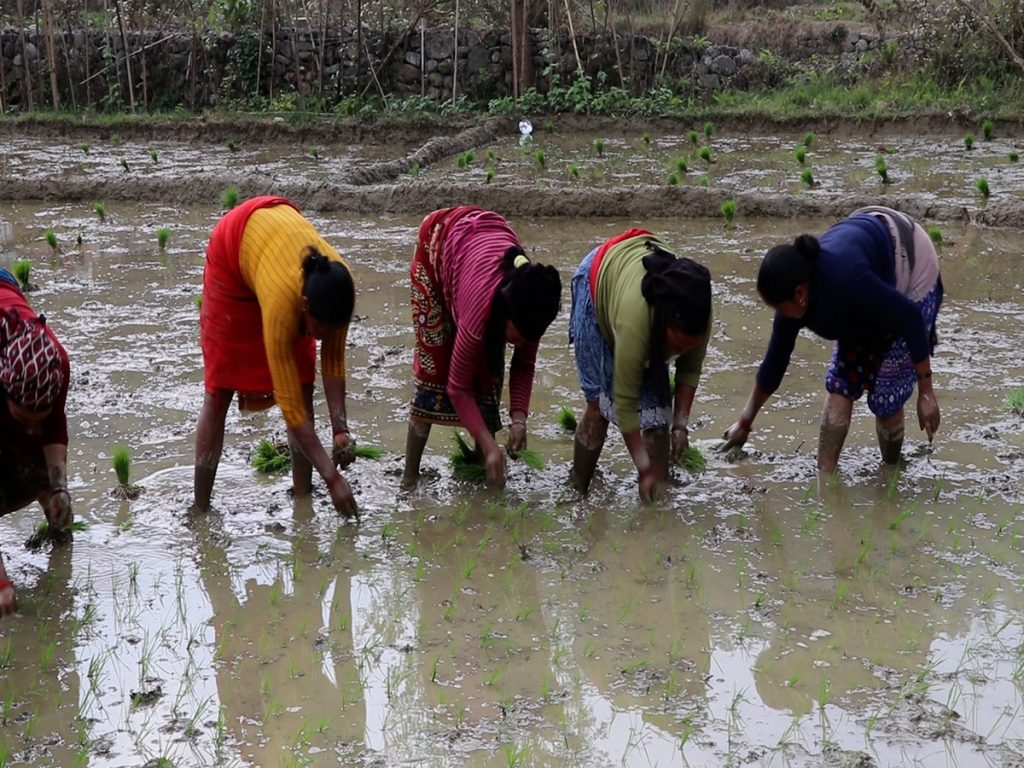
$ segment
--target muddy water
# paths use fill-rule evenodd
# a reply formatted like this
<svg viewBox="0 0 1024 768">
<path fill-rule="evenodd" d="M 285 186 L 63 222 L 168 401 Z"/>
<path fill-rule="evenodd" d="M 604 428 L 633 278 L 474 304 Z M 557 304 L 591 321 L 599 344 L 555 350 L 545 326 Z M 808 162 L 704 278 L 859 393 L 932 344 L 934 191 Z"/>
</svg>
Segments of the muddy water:
<svg viewBox="0 0 1024 768">
<path fill-rule="evenodd" d="M 36 307 L 45 312 L 72 356 L 70 476 L 78 516 L 90 526 L 70 546 L 30 553 L 20 546 L 41 517 L 35 509 L 3 518 L 4 556 L 19 590 L 21 614 L 0 622 L 0 754 L 8 765 L 644 765 L 1021 765 L 1024 748 L 1023 422 L 1002 408 L 1006 394 L 1024 384 L 1018 350 L 1024 327 L 1018 260 L 1024 237 L 1006 232 L 944 225 L 943 269 L 948 293 L 934 366 L 944 425 L 931 450 L 912 427 L 899 473 L 879 468 L 870 417 L 859 407 L 837 481 L 818 487 L 813 456 L 826 345 L 802 338 L 783 389 L 762 414 L 745 458 L 727 461 L 710 450 L 744 402 L 771 320 L 756 300 L 753 281 L 763 248 L 802 229 L 820 231 L 828 221 L 742 222 L 730 230 L 709 219 L 644 221 L 683 252 L 707 262 L 715 277 L 715 332 L 695 410 L 694 438 L 710 462 L 699 476 L 681 473 L 662 506 L 638 508 L 633 472 L 620 438 L 610 438 L 591 497 L 577 500 L 566 486 L 572 439 L 554 423 L 560 405 L 582 406 L 566 334 L 568 300 L 540 353 L 529 444 L 547 460 L 540 472 L 512 465 L 508 492 L 500 496 L 451 479 L 447 430 L 435 430 L 425 461 L 426 482 L 412 495 L 397 491 L 411 361 L 405 272 L 419 217 L 310 216 L 357 269 L 359 295 L 349 360 L 351 421 L 359 440 L 385 448 L 382 462 L 358 461 L 349 474 L 365 516 L 359 527 L 338 521 L 325 495 L 293 505 L 286 476 L 258 476 L 248 462 L 258 440 L 284 434 L 278 414 L 230 415 L 213 515 L 189 520 L 192 438 L 202 390 L 196 307 L 205 241 L 219 211 L 109 203 L 105 224 L 78 205 L 5 204 L 3 260 L 33 259 Z M 634 221 L 512 219 L 536 258 L 556 263 L 566 281 L 588 248 Z M 131 503 L 112 499 L 111 450 L 129 445 L 142 495 Z M 57 233 L 63 252 L 51 255 L 41 236 L 47 226 Z M 155 245 L 159 226 L 173 232 L 165 253 Z"/>
</svg>

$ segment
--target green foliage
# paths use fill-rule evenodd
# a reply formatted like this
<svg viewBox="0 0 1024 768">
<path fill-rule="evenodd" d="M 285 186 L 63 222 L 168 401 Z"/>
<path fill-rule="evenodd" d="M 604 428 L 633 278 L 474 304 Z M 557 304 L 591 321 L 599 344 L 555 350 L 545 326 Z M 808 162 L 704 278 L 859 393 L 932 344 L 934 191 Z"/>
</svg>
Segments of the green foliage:
<svg viewBox="0 0 1024 768">
<path fill-rule="evenodd" d="M 544 460 L 537 452 L 527 449 L 522 449 L 516 452 L 515 458 L 524 462 L 530 469 L 535 471 L 543 468 L 544 464 Z"/>
<path fill-rule="evenodd" d="M 976 188 L 983 198 L 988 199 L 990 196 L 990 189 L 988 180 L 984 177 L 980 177 L 975 183 Z"/>
<path fill-rule="evenodd" d="M 47 228 L 44 232 L 44 239 L 54 253 L 56 254 L 59 249 L 58 239 L 53 229 Z"/>
<path fill-rule="evenodd" d="M 679 174 L 675 172 L 671 172 L 667 178 L 667 183 L 671 186 L 677 186 L 680 182 L 680 178 Z"/>
<path fill-rule="evenodd" d="M 553 121 L 547 120 L 544 125 L 544 129 L 546 133 L 551 134 L 555 134 L 555 125 Z"/>
<path fill-rule="evenodd" d="M 803 146 L 809 148 L 815 139 L 815 134 L 812 132 L 807 132 L 804 136 L 802 142 Z"/>
<path fill-rule="evenodd" d="M 651 144 L 651 138 L 649 133 L 645 132 L 642 135 L 642 141 L 646 148 L 649 148 Z"/>
<path fill-rule="evenodd" d="M 800 175 L 801 182 L 809 188 L 813 187 L 815 183 L 813 175 L 811 168 L 805 167 L 802 171 Z"/>
<path fill-rule="evenodd" d="M 568 168 L 569 173 L 574 179 L 578 179 L 579 175 L 579 169 L 576 163 L 571 163 Z"/>
<path fill-rule="evenodd" d="M 713 162 L 712 157 L 710 146 L 706 146 L 701 146 L 698 152 L 699 157 L 707 163 Z"/>
<path fill-rule="evenodd" d="M 129 484 L 130 478 L 131 455 L 128 448 L 124 446 L 115 446 L 112 453 L 112 463 L 119 485 L 126 488 Z"/>
<path fill-rule="evenodd" d="M 877 174 L 878 174 L 883 184 L 888 184 L 889 182 L 887 162 L 883 155 L 877 155 L 874 162 L 874 166 Z"/>
<path fill-rule="evenodd" d="M 567 406 L 564 405 L 560 407 L 556 420 L 559 426 L 570 432 L 575 432 L 577 425 L 577 420 L 573 411 Z"/>
<path fill-rule="evenodd" d="M 38 524 L 34 532 L 25 542 L 25 548 L 32 550 L 37 550 L 47 543 L 59 544 L 70 540 L 73 533 L 87 530 L 88 526 L 85 521 L 73 521 L 64 529 L 55 529 L 45 520 Z"/>
<path fill-rule="evenodd" d="M 496 160 L 496 154 L 494 148 L 488 148 L 486 151 L 486 158 L 488 162 L 493 164 Z"/>
<path fill-rule="evenodd" d="M 265 473 L 278 472 L 287 469 L 291 466 L 290 450 L 286 444 L 277 444 L 266 438 L 260 441 L 251 460 L 252 465 L 258 472 Z"/>
<path fill-rule="evenodd" d="M 126 158 L 122 157 L 120 160 L 120 164 L 123 169 L 125 173 L 130 173 L 131 169 L 130 165 Z"/>
<path fill-rule="evenodd" d="M 384 452 L 380 447 L 369 445 L 356 445 L 352 450 L 352 454 L 357 458 L 361 458 L 373 460 L 378 460 L 383 457 Z"/>
<path fill-rule="evenodd" d="M 805 164 L 806 158 L 806 147 L 802 144 L 795 147 L 794 154 L 798 162 L 801 166 Z"/>
<path fill-rule="evenodd" d="M 543 169 L 546 165 L 546 156 L 544 150 L 538 148 L 534 154 L 534 160 L 537 165 Z"/>
<path fill-rule="evenodd" d="M 1009 162 L 1014 163 L 1018 163 L 1020 155 L 1018 151 L 1014 150 L 1009 152 L 1008 157 Z"/>
<path fill-rule="evenodd" d="M 307 149 L 308 154 L 315 160 L 319 160 L 320 156 L 320 152 L 318 147 L 312 146 Z"/>
<path fill-rule="evenodd" d="M 32 265 L 30 259 L 22 258 L 15 261 L 12 265 L 12 272 L 20 284 L 23 290 L 28 290 L 30 285 L 30 276 Z"/>
<path fill-rule="evenodd" d="M 155 149 L 149 149 L 149 155 L 153 163 L 156 164 L 158 161 L 158 151 Z"/>
<path fill-rule="evenodd" d="M 237 186 L 232 184 L 228 186 L 222 194 L 220 200 L 222 208 L 226 211 L 231 210 L 238 205 L 240 198 L 240 192 Z"/>
<path fill-rule="evenodd" d="M 708 174 L 703 174 L 698 181 L 698 185 L 702 187 L 708 187 L 710 183 Z"/>
<path fill-rule="evenodd" d="M 80 144 L 80 146 L 81 151 L 85 154 L 89 154 L 90 150 L 90 145 L 84 142 Z"/>
<path fill-rule="evenodd" d="M 727 224 L 732 225 L 737 208 L 737 205 L 735 201 L 731 199 L 727 199 L 721 203 L 721 212 Z"/>
<path fill-rule="evenodd" d="M 159 249 L 161 252 L 165 250 L 167 244 L 171 233 L 169 228 L 159 228 L 157 231 L 157 241 Z"/>
<path fill-rule="evenodd" d="M 418 163 L 414 162 L 410 167 L 408 172 L 410 176 L 414 177 L 414 178 L 419 176 L 422 170 L 421 166 Z"/>
<path fill-rule="evenodd" d="M 193 297 L 193 301 L 194 305 L 199 312 L 202 308 L 203 298 L 201 294 Z"/>
<path fill-rule="evenodd" d="M 930 225 L 927 229 L 929 237 L 932 243 L 939 246 L 943 241 L 943 236 L 939 227 L 935 225 Z"/>
<path fill-rule="evenodd" d="M 706 122 L 704 126 L 704 134 L 709 141 L 713 136 L 715 132 L 715 128 L 714 123 L 710 122 Z"/>
<path fill-rule="evenodd" d="M 1024 385 L 1007 396 L 1004 402 L 1004 409 L 1019 416 L 1024 416 Z"/>
<path fill-rule="evenodd" d="M 486 471 L 475 451 L 468 444 L 459 432 L 455 430 L 454 435 L 455 448 L 450 455 L 449 460 L 456 478 L 476 482 L 483 482 L 486 478 Z"/>
<path fill-rule="evenodd" d="M 705 470 L 707 465 L 706 459 L 698 448 L 694 446 L 690 446 L 681 454 L 678 460 L 678 465 L 690 472 L 700 472 Z"/>
<path fill-rule="evenodd" d="M 226 142 L 227 149 L 231 152 L 236 152 L 238 149 L 236 142 L 232 139 L 228 139 Z"/>
<path fill-rule="evenodd" d="M 983 137 L 985 141 L 990 141 L 992 137 L 994 127 L 994 123 L 990 120 L 984 120 L 981 127 Z"/>
<path fill-rule="evenodd" d="M 695 146 L 698 144 L 699 139 L 699 135 L 696 130 L 692 130 L 688 132 L 688 137 L 691 144 Z"/>
<path fill-rule="evenodd" d="M 596 154 L 599 156 L 603 155 L 605 147 L 605 140 L 601 138 L 596 138 L 593 143 L 593 146 Z"/>
<path fill-rule="evenodd" d="M 681 175 L 687 173 L 688 169 L 688 165 L 686 159 L 682 157 L 677 157 L 674 162 L 674 166 L 676 171 Z"/>
<path fill-rule="evenodd" d="M 972 132 L 967 132 L 964 137 L 963 140 L 965 148 L 969 151 L 973 150 L 974 142 L 974 136 Z"/>
<path fill-rule="evenodd" d="M 493 179 L 495 175 L 495 171 L 491 168 L 489 168 L 486 173 L 485 182 L 489 184 Z"/>
<path fill-rule="evenodd" d="M 93 209 L 98 218 L 101 223 L 104 223 L 106 219 L 106 212 L 105 203 L 97 201 L 93 203 Z"/>
</svg>

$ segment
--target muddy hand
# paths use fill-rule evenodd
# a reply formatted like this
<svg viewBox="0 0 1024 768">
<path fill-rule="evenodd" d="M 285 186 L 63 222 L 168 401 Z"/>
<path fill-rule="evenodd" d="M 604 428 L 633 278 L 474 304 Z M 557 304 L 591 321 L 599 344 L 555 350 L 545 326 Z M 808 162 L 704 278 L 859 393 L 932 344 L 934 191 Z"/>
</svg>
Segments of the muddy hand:
<svg viewBox="0 0 1024 768">
<path fill-rule="evenodd" d="M 59 489 L 50 493 L 45 506 L 45 515 L 48 523 L 53 531 L 61 531 L 67 528 L 73 520 L 73 513 L 70 495 L 66 489 Z"/>
<path fill-rule="evenodd" d="M 347 431 L 335 435 L 332 451 L 332 461 L 334 465 L 340 469 L 345 468 L 354 461 L 355 457 L 354 451 L 356 442 Z"/>
<path fill-rule="evenodd" d="M 671 431 L 671 460 L 673 464 L 678 463 L 681 456 L 690 448 L 688 431 L 686 427 L 674 426 Z"/>
<path fill-rule="evenodd" d="M 917 402 L 917 409 L 919 424 L 920 428 L 926 432 L 929 442 L 932 442 L 934 435 L 938 429 L 940 421 L 940 413 L 938 404 L 933 392 L 919 395 Z"/>
<path fill-rule="evenodd" d="M 505 463 L 504 456 L 498 446 L 494 444 L 493 449 L 487 452 L 484 463 L 486 475 L 487 484 L 495 488 L 503 488 L 505 484 Z"/>
<path fill-rule="evenodd" d="M 14 586 L 5 576 L 0 579 L 0 617 L 15 613 L 17 610 L 17 604 Z"/>
<path fill-rule="evenodd" d="M 340 473 L 335 475 L 333 480 L 328 483 L 328 486 L 332 501 L 337 512 L 346 518 L 352 518 L 359 519 L 359 511 L 349 484 Z"/>
<path fill-rule="evenodd" d="M 521 423 L 513 423 L 509 429 L 509 435 L 506 447 L 507 452 L 511 457 L 515 458 L 518 452 L 527 448 L 527 437 L 525 424 Z"/>
<path fill-rule="evenodd" d="M 659 481 L 658 472 L 652 468 L 639 472 L 638 489 L 641 503 L 652 503 L 656 501 L 659 495 Z"/>
<path fill-rule="evenodd" d="M 751 432 L 751 425 L 743 420 L 739 420 L 730 426 L 723 436 L 724 442 L 717 446 L 717 450 L 721 452 L 727 451 L 734 447 L 739 447 L 745 444 Z"/>
</svg>

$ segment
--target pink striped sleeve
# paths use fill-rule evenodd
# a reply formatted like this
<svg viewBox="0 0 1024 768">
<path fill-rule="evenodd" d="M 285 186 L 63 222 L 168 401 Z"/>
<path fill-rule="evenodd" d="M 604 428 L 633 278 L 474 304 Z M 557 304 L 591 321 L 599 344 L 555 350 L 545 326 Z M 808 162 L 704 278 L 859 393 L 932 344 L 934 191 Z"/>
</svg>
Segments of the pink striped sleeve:
<svg viewBox="0 0 1024 768">
<path fill-rule="evenodd" d="M 517 348 L 513 354 L 509 373 L 510 412 L 521 411 L 529 416 L 529 407 L 535 371 L 535 363 L 540 343 L 533 343 L 521 348 Z"/>
</svg>

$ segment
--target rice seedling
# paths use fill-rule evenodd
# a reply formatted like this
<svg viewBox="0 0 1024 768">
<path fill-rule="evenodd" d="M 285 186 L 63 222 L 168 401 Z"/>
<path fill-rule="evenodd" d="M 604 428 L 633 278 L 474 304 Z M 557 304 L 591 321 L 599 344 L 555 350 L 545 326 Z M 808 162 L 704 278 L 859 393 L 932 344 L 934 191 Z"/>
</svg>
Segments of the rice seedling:
<svg viewBox="0 0 1024 768">
<path fill-rule="evenodd" d="M 494 163 L 496 160 L 496 151 L 492 148 L 488 148 L 485 154 L 486 158 L 489 163 Z"/>
<path fill-rule="evenodd" d="M 320 152 L 318 148 L 314 146 L 312 146 L 307 149 L 308 154 L 315 160 L 320 160 Z"/>
<path fill-rule="evenodd" d="M 605 148 L 605 140 L 601 138 L 596 138 L 593 143 L 593 146 L 596 154 L 599 156 L 603 155 Z"/>
<path fill-rule="evenodd" d="M 486 479 L 486 472 L 475 450 L 471 448 L 459 432 L 455 430 L 453 438 L 456 446 L 449 458 L 454 474 L 457 479 L 480 482 Z"/>
<path fill-rule="evenodd" d="M 12 264 L 12 270 L 15 277 L 21 286 L 22 290 L 27 291 L 32 289 L 30 278 L 32 266 L 31 261 L 26 258 L 20 258 Z"/>
<path fill-rule="evenodd" d="M 130 173 L 131 169 L 130 165 L 126 158 L 122 157 L 120 160 L 120 164 L 125 173 Z"/>
<path fill-rule="evenodd" d="M 356 445 L 352 451 L 353 455 L 357 458 L 362 458 L 372 460 L 378 460 L 383 457 L 384 453 L 383 449 L 372 445 Z"/>
<path fill-rule="evenodd" d="M 110 140 L 113 145 L 118 146 L 123 143 L 123 139 L 121 135 L 117 133 L 111 134 Z"/>
<path fill-rule="evenodd" d="M 883 155 L 877 155 L 874 162 L 874 166 L 876 171 L 884 185 L 889 183 L 887 163 Z"/>
<path fill-rule="evenodd" d="M 485 182 L 489 184 L 493 179 L 495 174 L 494 170 L 489 168 L 486 173 Z"/>
<path fill-rule="evenodd" d="M 410 167 L 408 171 L 409 175 L 415 178 L 419 176 L 422 170 L 421 166 L 417 163 L 414 162 Z"/>
<path fill-rule="evenodd" d="M 159 228 L 157 231 L 157 241 L 159 250 L 163 252 L 166 248 L 170 235 L 170 229 L 166 228 Z"/>
<path fill-rule="evenodd" d="M 711 150 L 709 146 L 706 145 L 701 147 L 698 152 L 698 156 L 707 163 L 713 162 Z"/>
<path fill-rule="evenodd" d="M 680 467 L 690 472 L 701 472 L 705 470 L 707 465 L 706 459 L 698 447 L 690 446 L 681 454 L 677 462 Z"/>
<path fill-rule="evenodd" d="M 937 225 L 930 225 L 927 230 L 931 242 L 936 245 L 940 245 L 943 241 L 943 236 L 941 231 Z"/>
<path fill-rule="evenodd" d="M 268 439 L 264 439 L 259 442 L 250 463 L 260 473 L 272 473 L 287 469 L 291 466 L 290 451 L 286 444 L 278 444 Z"/>
<path fill-rule="evenodd" d="M 131 452 L 126 446 L 115 446 L 112 452 L 112 465 L 119 485 L 113 491 L 114 496 L 121 499 L 135 499 L 139 494 L 141 490 L 130 482 L 131 466 Z"/>
<path fill-rule="evenodd" d="M 651 142 L 651 138 L 648 132 L 644 132 L 642 135 L 642 142 L 646 148 L 650 148 Z"/>
<path fill-rule="evenodd" d="M 466 170 L 468 163 L 465 154 L 460 154 L 457 158 L 457 165 L 460 170 Z"/>
<path fill-rule="evenodd" d="M 80 144 L 80 146 L 81 151 L 85 154 L 89 154 L 91 148 L 89 144 L 84 142 Z"/>
<path fill-rule="evenodd" d="M 963 139 L 964 145 L 966 150 L 969 151 L 973 150 L 974 142 L 974 137 L 973 133 L 967 132 Z"/>
<path fill-rule="evenodd" d="M 812 132 L 807 132 L 804 136 L 802 141 L 802 145 L 809 148 L 815 139 L 815 134 Z"/>
<path fill-rule="evenodd" d="M 522 449 L 517 451 L 514 458 L 522 461 L 530 469 L 535 471 L 542 469 L 544 465 L 544 461 L 540 454 L 534 451 L 527 449 Z"/>
<path fill-rule="evenodd" d="M 51 249 L 55 256 L 59 251 L 59 245 L 57 236 L 53 229 L 48 228 L 44 232 L 44 239 Z"/>
<path fill-rule="evenodd" d="M 674 162 L 675 171 L 681 175 L 684 174 L 688 171 L 688 165 L 686 159 L 682 157 L 677 157 Z"/>
<path fill-rule="evenodd" d="M 695 146 L 697 145 L 699 140 L 699 136 L 696 130 L 691 130 L 688 134 L 688 138 L 691 144 Z"/>
<path fill-rule="evenodd" d="M 201 311 L 202 308 L 203 298 L 201 294 L 193 297 L 193 302 L 197 310 Z"/>
<path fill-rule="evenodd" d="M 806 147 L 803 145 L 798 145 L 794 150 L 794 155 L 799 164 L 802 166 L 806 163 Z"/>
<path fill-rule="evenodd" d="M 724 219 L 727 225 L 732 225 L 735 215 L 737 209 L 737 205 L 735 201 L 731 199 L 727 199 L 722 202 L 720 208 Z"/>
<path fill-rule="evenodd" d="M 148 153 L 151 160 L 154 164 L 158 163 L 158 159 L 159 157 L 157 149 L 150 149 Z"/>
<path fill-rule="evenodd" d="M 800 175 L 801 182 L 808 188 L 812 188 L 815 184 L 813 174 L 811 168 L 805 167 L 802 171 Z"/>
<path fill-rule="evenodd" d="M 1015 150 L 1009 152 L 1008 157 L 1009 162 L 1013 163 L 1017 163 L 1020 157 L 1019 152 Z"/>
<path fill-rule="evenodd" d="M 698 180 L 698 185 L 702 187 L 708 187 L 710 183 L 708 174 L 703 174 Z"/>
<path fill-rule="evenodd" d="M 81 233 L 76 234 L 76 247 L 81 248 L 84 242 Z"/>
<path fill-rule="evenodd" d="M 981 127 L 983 137 L 986 142 L 991 140 L 994 128 L 994 123 L 990 120 L 984 120 Z"/>
<path fill-rule="evenodd" d="M 707 139 L 711 139 L 715 132 L 715 125 L 711 122 L 706 122 L 704 126 L 704 133 Z"/>
<path fill-rule="evenodd" d="M 675 186 L 679 185 L 680 181 L 679 175 L 675 172 L 671 172 L 667 178 L 667 183 L 671 186 Z"/>
<path fill-rule="evenodd" d="M 560 408 L 556 420 L 559 426 L 570 432 L 575 432 L 577 425 L 577 420 L 573 411 L 567 406 L 562 405 Z"/>
<path fill-rule="evenodd" d="M 39 549 L 46 543 L 60 544 L 71 540 L 73 533 L 86 530 L 88 526 L 84 521 L 72 521 L 66 528 L 60 529 L 54 528 L 45 520 L 38 524 L 35 531 L 25 542 L 25 548 L 34 551 Z"/>
<path fill-rule="evenodd" d="M 975 187 L 984 199 L 988 199 L 990 196 L 990 187 L 987 178 L 981 176 L 975 183 Z"/>
<path fill-rule="evenodd" d="M 106 217 L 106 212 L 105 203 L 97 201 L 93 203 L 93 209 L 100 223 L 105 223 Z"/>
<path fill-rule="evenodd" d="M 232 139 L 226 140 L 226 145 L 227 149 L 231 152 L 236 152 L 238 148 L 236 142 Z"/>
<path fill-rule="evenodd" d="M 240 198 L 240 193 L 238 187 L 232 184 L 228 186 L 222 194 L 220 199 L 221 205 L 224 210 L 231 210 L 238 205 Z"/>
<path fill-rule="evenodd" d="M 573 163 L 569 165 L 568 169 L 570 176 L 574 179 L 579 179 L 579 169 L 577 164 Z"/>
<path fill-rule="evenodd" d="M 1004 402 L 1004 409 L 1019 416 L 1024 416 L 1024 385 L 1007 396 Z"/>
<path fill-rule="evenodd" d="M 543 169 L 546 165 L 546 155 L 543 149 L 537 149 L 534 154 L 534 160 L 537 165 Z"/>
</svg>

